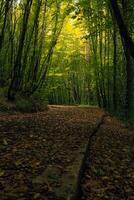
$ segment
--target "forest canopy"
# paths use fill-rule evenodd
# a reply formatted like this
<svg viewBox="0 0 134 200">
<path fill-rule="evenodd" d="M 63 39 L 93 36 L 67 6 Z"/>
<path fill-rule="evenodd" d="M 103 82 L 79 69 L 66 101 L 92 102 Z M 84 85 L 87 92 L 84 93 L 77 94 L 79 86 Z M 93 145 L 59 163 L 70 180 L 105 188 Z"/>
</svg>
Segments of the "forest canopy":
<svg viewBox="0 0 134 200">
<path fill-rule="evenodd" d="M 134 72 L 133 68 L 134 50 L 134 41 L 133 37 L 134 33 L 134 2 L 130 0 L 76 0 L 0 0 L 0 91 L 1 99 L 4 98 L 11 102 L 19 101 L 25 103 L 20 99 L 33 99 L 37 101 L 47 101 L 51 104 L 72 104 L 97 105 L 113 112 L 119 113 L 130 118 L 133 116 L 134 109 L 133 108 L 134 101 L 133 92 L 133 78 Z"/>
</svg>

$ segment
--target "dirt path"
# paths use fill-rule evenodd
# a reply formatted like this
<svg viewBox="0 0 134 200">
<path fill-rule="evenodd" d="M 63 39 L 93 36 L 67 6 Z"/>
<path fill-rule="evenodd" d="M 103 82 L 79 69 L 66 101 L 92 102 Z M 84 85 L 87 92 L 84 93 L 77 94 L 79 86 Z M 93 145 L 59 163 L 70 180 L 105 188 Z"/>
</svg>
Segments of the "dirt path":
<svg viewBox="0 0 134 200">
<path fill-rule="evenodd" d="M 82 186 L 83 194 L 80 199 L 91 200 L 134 200 L 134 132 L 130 131 L 125 128 L 123 124 L 115 119 L 110 117 L 106 117 L 103 124 L 100 128 L 91 144 L 90 149 L 90 162 L 86 169 L 85 176 L 82 181 Z"/>
<path fill-rule="evenodd" d="M 101 118 L 104 113 L 103 111 L 97 108 L 82 108 L 70 106 L 69 107 L 61 106 L 50 106 L 48 110 L 44 113 L 26 114 L 6 115 L 0 116 L 0 200 L 64 200 L 69 199 L 69 195 L 71 192 L 70 184 L 72 186 L 74 177 L 68 176 L 68 173 L 77 172 L 81 161 L 81 156 L 84 152 L 85 146 L 91 136 L 94 127 L 97 121 Z M 82 193 L 79 199 L 102 200 L 108 199 L 112 200 L 134 200 L 134 134 L 132 131 L 128 131 L 122 124 L 115 119 L 107 116 L 93 137 L 90 142 L 90 148 L 87 155 L 88 164 L 81 179 L 81 185 Z"/>
<path fill-rule="evenodd" d="M 58 200 L 64 198 L 57 197 L 56 191 L 62 192 L 60 189 L 65 181 L 68 186 L 68 182 L 63 178 L 67 172 L 68 167 L 73 165 L 74 161 L 78 156 L 79 150 L 83 148 L 89 139 L 90 131 L 98 119 L 102 116 L 103 112 L 96 108 L 85 108 L 57 106 L 51 106 L 48 111 L 43 113 L 29 114 L 19 114 L 11 116 L 0 116 L 0 200 L 45 200 L 49 199 Z M 68 193 L 70 192 L 68 187 Z"/>
</svg>

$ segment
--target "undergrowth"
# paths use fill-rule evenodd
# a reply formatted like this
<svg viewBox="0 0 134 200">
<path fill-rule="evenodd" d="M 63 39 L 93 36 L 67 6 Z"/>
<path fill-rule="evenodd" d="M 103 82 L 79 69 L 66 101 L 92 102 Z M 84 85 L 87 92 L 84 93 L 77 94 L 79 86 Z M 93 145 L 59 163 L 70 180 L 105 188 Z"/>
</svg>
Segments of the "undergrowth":
<svg viewBox="0 0 134 200">
<path fill-rule="evenodd" d="M 16 99 L 12 102 L 8 101 L 6 96 L 0 90 L 0 113 L 11 113 L 11 114 L 16 112 L 29 113 L 41 111 L 45 111 L 47 108 L 48 103 L 46 97 L 45 99 L 45 95 L 41 93 L 36 93 L 33 95 L 29 97 L 22 96 L 20 95 L 16 96 Z"/>
</svg>

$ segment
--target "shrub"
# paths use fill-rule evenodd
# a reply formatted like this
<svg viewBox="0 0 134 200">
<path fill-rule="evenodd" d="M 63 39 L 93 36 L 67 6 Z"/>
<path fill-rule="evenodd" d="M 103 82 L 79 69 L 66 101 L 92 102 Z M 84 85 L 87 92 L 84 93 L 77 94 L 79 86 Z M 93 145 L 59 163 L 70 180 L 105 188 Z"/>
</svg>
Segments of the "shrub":
<svg viewBox="0 0 134 200">
<path fill-rule="evenodd" d="M 43 111 L 47 109 L 47 101 L 41 98 L 39 95 L 36 94 L 28 98 L 20 97 L 18 97 L 15 104 L 16 104 L 16 107 L 17 111 L 24 112 L 34 112 Z"/>
<path fill-rule="evenodd" d="M 35 93 L 30 97 L 25 97 L 20 95 L 16 96 L 16 100 L 13 102 L 9 102 L 5 94 L 7 94 L 7 88 L 0 88 L 0 112 L 3 113 L 11 113 L 11 114 L 15 112 L 20 112 L 27 113 L 34 112 L 43 111 L 47 109 L 47 105 L 48 103 L 46 99 L 46 93 L 45 95 L 44 91 L 39 91 Z"/>
<path fill-rule="evenodd" d="M 0 112 L 3 113 L 8 112 L 6 113 L 11 113 L 16 112 L 16 107 L 14 103 L 8 102 L 6 98 L 2 97 L 0 97 Z"/>
</svg>

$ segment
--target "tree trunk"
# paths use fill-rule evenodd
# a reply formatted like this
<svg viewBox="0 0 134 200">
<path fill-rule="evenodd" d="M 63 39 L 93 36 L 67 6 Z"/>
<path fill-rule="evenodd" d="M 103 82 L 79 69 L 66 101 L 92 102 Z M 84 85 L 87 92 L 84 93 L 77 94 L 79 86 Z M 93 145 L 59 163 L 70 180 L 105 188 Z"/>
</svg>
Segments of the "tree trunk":
<svg viewBox="0 0 134 200">
<path fill-rule="evenodd" d="M 116 20 L 119 28 L 120 34 L 123 39 L 125 43 L 126 48 L 128 49 L 132 57 L 134 58 L 134 43 L 128 31 L 127 25 L 126 25 L 122 16 L 118 5 L 117 0 L 110 0 L 110 5 L 112 9 Z"/>
<path fill-rule="evenodd" d="M 114 47 L 114 51 L 113 55 L 114 53 L 113 58 L 113 108 L 115 112 L 117 108 L 117 93 L 116 95 L 117 91 L 117 83 L 116 79 L 117 71 L 117 33 L 116 26 L 114 23 L 114 30 L 113 39 Z"/>
<path fill-rule="evenodd" d="M 10 100 L 14 100 L 16 92 L 18 91 L 20 86 L 22 77 L 21 76 L 22 67 L 21 63 L 23 50 L 25 38 L 26 33 L 27 29 L 28 21 L 30 13 L 31 6 L 32 4 L 32 0 L 27 0 L 27 2 L 25 6 L 25 9 L 23 19 L 22 29 L 20 35 L 18 50 L 14 66 L 13 73 L 13 77 L 11 81 L 11 83 L 9 87 L 8 94 L 8 99 Z"/>
</svg>

